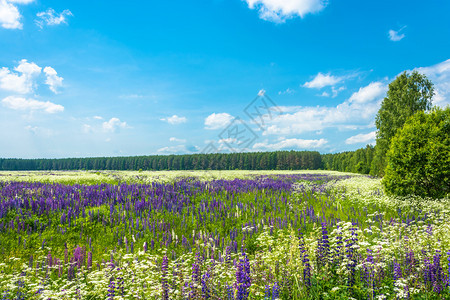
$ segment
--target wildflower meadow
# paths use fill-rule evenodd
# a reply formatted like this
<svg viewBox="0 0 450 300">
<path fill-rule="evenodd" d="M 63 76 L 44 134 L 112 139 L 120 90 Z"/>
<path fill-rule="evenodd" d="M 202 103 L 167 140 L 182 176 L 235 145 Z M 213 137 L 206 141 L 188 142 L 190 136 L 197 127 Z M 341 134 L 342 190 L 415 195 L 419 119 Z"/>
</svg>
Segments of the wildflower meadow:
<svg viewBox="0 0 450 300">
<path fill-rule="evenodd" d="M 385 195 L 379 178 L 336 172 L 231 172 L 182 173 L 150 175 L 144 172 L 124 172 L 110 173 L 78 172 L 72 181 L 66 178 L 71 174 L 0 174 L 0 299 L 274 299 L 450 299 L 450 244 L 449 199 L 427 199 L 416 197 L 395 198 Z"/>
</svg>

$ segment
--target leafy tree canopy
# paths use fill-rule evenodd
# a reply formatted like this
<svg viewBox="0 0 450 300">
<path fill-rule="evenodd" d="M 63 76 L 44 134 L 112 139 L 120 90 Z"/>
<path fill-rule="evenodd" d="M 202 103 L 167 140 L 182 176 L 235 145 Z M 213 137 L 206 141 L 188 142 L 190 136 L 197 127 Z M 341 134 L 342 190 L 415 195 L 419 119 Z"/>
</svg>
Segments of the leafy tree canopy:
<svg viewBox="0 0 450 300">
<path fill-rule="evenodd" d="M 376 152 L 371 173 L 374 175 L 383 175 L 386 164 L 385 157 L 390 145 L 391 140 L 395 135 L 397 130 L 401 129 L 408 118 L 419 111 L 426 111 L 431 109 L 432 101 L 434 90 L 432 82 L 428 80 L 426 76 L 415 71 L 411 73 L 404 72 L 389 84 L 387 95 L 382 102 L 381 106 L 377 114 L 375 122 L 377 130 Z"/>
<path fill-rule="evenodd" d="M 390 148 L 387 155 L 387 163 L 386 174 L 383 180 L 384 187 L 388 193 L 402 196 L 413 194 L 425 197 L 442 198 L 450 193 L 450 106 L 445 109 L 435 108 L 429 113 L 419 112 L 407 120 L 403 128 L 393 137 Z"/>
</svg>

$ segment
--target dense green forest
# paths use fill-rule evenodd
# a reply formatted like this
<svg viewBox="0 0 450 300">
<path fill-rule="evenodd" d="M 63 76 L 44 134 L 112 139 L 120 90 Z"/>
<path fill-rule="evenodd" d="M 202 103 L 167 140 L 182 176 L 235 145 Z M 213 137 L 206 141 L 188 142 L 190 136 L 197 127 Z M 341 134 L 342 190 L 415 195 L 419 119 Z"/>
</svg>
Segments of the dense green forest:
<svg viewBox="0 0 450 300">
<path fill-rule="evenodd" d="M 322 169 L 353 172 L 368 174 L 370 170 L 370 166 L 373 155 L 374 148 L 368 145 L 366 148 L 351 152 L 323 155 L 315 151 L 292 151 L 258 152 L 219 154 L 165 155 L 122 157 L 73 158 L 57 159 L 0 159 L 0 170 L 140 170 L 232 170 L 236 169 L 255 170 L 307 170 Z"/>
<path fill-rule="evenodd" d="M 248 170 L 265 170 L 276 169 L 280 170 L 299 169 L 320 169 L 323 167 L 322 162 L 322 158 L 319 152 L 307 151 L 279 151 L 277 152 L 265 152 L 218 154 L 167 155 L 119 157 L 76 158 L 54 159 L 0 159 L 0 170 L 113 170 L 224 170 L 245 169 Z"/>
</svg>

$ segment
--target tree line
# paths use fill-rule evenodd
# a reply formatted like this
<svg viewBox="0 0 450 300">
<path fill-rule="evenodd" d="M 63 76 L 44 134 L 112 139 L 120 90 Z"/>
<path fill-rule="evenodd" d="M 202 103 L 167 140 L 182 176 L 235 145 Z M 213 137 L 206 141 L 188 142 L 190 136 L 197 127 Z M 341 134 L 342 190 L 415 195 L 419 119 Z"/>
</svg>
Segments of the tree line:
<svg viewBox="0 0 450 300">
<path fill-rule="evenodd" d="M 0 159 L 0 170 L 233 170 L 237 169 L 246 170 L 304 170 L 323 169 L 323 163 L 321 154 L 316 151 L 278 151 L 274 152 L 261 152 L 229 153 L 177 155 L 164 155 L 121 157 L 70 158 L 58 159 Z"/>
</svg>

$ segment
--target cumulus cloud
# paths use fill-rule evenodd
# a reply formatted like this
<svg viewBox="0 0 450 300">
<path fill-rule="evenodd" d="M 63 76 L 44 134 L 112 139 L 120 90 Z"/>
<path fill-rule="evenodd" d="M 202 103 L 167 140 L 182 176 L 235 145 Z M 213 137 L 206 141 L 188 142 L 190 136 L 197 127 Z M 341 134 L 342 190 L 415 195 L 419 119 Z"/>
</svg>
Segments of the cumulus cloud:
<svg viewBox="0 0 450 300">
<path fill-rule="evenodd" d="M 307 82 L 302 86 L 309 88 L 313 88 L 320 89 L 327 86 L 333 86 L 341 82 L 346 78 L 342 76 L 341 77 L 330 75 L 330 73 L 326 74 L 319 72 L 312 81 Z"/>
<path fill-rule="evenodd" d="M 28 99 L 21 97 L 14 96 L 10 96 L 2 99 L 2 104 L 6 107 L 16 110 L 28 110 L 32 111 L 41 110 L 51 114 L 64 111 L 64 106 L 56 104 L 49 101 L 44 102 L 33 99 Z"/>
<path fill-rule="evenodd" d="M 3 28 L 10 29 L 22 29 L 23 26 L 21 22 L 20 23 L 21 16 L 17 8 L 17 7 L 5 0 L 0 0 L 0 23 Z"/>
<path fill-rule="evenodd" d="M 58 93 L 57 88 L 61 87 L 62 85 L 63 78 L 58 76 L 57 77 L 57 72 L 51 67 L 45 67 L 44 70 L 44 72 L 46 76 L 46 81 L 45 83 L 49 86 L 50 90 L 56 94 Z"/>
<path fill-rule="evenodd" d="M 26 59 L 22 59 L 17 67 L 13 68 L 15 72 L 10 71 L 8 68 L 4 67 L 0 69 L 0 88 L 5 90 L 14 92 L 22 94 L 27 94 L 33 92 L 35 85 L 35 80 L 41 72 L 41 67 L 32 62 L 30 64 Z"/>
<path fill-rule="evenodd" d="M 185 123 L 187 122 L 187 118 L 185 117 L 180 117 L 176 115 L 173 115 L 173 116 L 165 118 L 162 118 L 159 120 L 168 122 L 170 124 L 175 125 Z"/>
<path fill-rule="evenodd" d="M 388 88 L 387 85 L 381 82 L 373 82 L 368 85 L 369 86 L 361 87 L 358 92 L 353 93 L 349 100 L 349 102 L 363 103 L 366 103 L 380 97 L 386 93 Z"/>
<path fill-rule="evenodd" d="M 327 0 L 288 0 L 290 1 L 282 0 L 246 0 L 250 9 L 256 9 L 259 11 L 259 15 L 261 19 L 278 23 L 282 23 L 289 19 L 297 16 L 303 18 L 307 14 L 312 13 L 316 13 L 324 9 L 327 4 Z"/>
<path fill-rule="evenodd" d="M 60 13 L 58 15 L 54 9 L 50 8 L 44 12 L 40 12 L 35 15 L 39 18 L 34 22 L 42 29 L 45 25 L 49 26 L 53 26 L 63 24 L 67 24 L 67 17 L 72 16 L 74 16 L 73 15 L 70 10 L 66 9 Z"/>
<path fill-rule="evenodd" d="M 262 143 L 256 143 L 252 146 L 254 150 L 272 150 L 290 149 L 295 148 L 300 149 L 304 149 L 321 148 L 329 142 L 325 139 L 315 139 L 311 140 L 303 139 L 292 138 L 290 139 L 284 139 L 279 142 L 271 144 L 266 141 Z"/>
<path fill-rule="evenodd" d="M 365 126 L 358 125 L 361 124 L 366 124 L 373 119 L 379 107 L 383 94 L 386 89 L 385 85 L 380 82 L 374 82 L 365 87 L 360 88 L 358 92 L 356 92 L 347 100 L 336 106 L 326 106 L 304 107 L 299 106 L 283 107 L 279 107 L 284 113 L 270 121 L 263 135 L 284 135 L 301 134 L 307 132 L 315 132 L 323 130 L 327 128 L 336 128 L 340 130 L 357 129 Z"/>
<path fill-rule="evenodd" d="M 102 126 L 105 131 L 110 132 L 117 132 L 122 128 L 127 128 L 128 126 L 126 122 L 119 121 L 121 120 L 113 116 L 109 121 L 107 121 L 103 122 Z"/>
<path fill-rule="evenodd" d="M 435 94 L 433 98 L 433 104 L 441 106 L 450 105 L 450 59 L 447 60 L 432 66 L 426 67 L 416 68 L 417 71 L 426 75 L 434 84 L 435 90 Z"/>
<path fill-rule="evenodd" d="M 205 129 L 213 130 L 223 128 L 229 124 L 233 118 L 230 114 L 226 113 L 213 113 L 206 118 L 204 123 L 205 125 Z"/>
<path fill-rule="evenodd" d="M 3 28 L 8 29 L 22 29 L 23 25 L 20 21 L 22 17 L 16 5 L 14 4 L 29 4 L 35 0 L 0 0 L 0 24 Z"/>
<path fill-rule="evenodd" d="M 366 134 L 358 134 L 354 136 L 347 138 L 345 142 L 347 144 L 356 144 L 360 143 L 369 144 L 373 144 L 375 143 L 376 135 L 376 131 L 371 132 Z"/>
<path fill-rule="evenodd" d="M 402 40 L 405 36 L 405 34 L 399 32 L 401 32 L 404 28 L 405 30 L 406 26 L 404 26 L 398 30 L 397 31 L 392 29 L 388 31 L 388 35 L 390 40 L 393 41 L 398 41 Z"/>
</svg>

